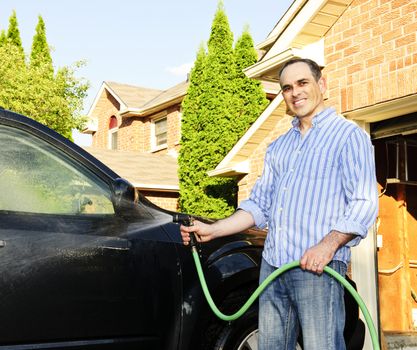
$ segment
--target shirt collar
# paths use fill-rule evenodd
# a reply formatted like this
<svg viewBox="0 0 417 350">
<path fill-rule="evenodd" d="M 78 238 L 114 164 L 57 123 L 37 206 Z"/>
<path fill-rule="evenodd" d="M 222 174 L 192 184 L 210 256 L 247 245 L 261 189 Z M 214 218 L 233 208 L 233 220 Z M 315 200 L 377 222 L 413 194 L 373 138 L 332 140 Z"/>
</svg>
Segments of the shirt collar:
<svg viewBox="0 0 417 350">
<path fill-rule="evenodd" d="M 332 107 L 327 107 L 313 117 L 312 123 L 312 127 L 317 127 L 319 128 L 326 124 L 328 121 L 332 120 L 335 115 L 336 117 L 336 112 L 334 108 Z M 293 128 L 294 128 L 299 131 L 299 125 L 300 123 L 298 118 L 294 117 L 292 121 Z"/>
</svg>

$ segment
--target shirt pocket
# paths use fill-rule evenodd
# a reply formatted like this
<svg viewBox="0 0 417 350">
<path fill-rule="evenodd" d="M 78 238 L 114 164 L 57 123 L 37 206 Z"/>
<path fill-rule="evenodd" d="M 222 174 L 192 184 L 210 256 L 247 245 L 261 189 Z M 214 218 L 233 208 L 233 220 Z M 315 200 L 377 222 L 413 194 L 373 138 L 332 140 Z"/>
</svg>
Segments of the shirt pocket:
<svg viewBox="0 0 417 350">
<path fill-rule="evenodd" d="M 337 169 L 337 163 L 334 154 L 330 149 L 317 147 L 306 152 L 304 160 L 300 165 L 300 170 L 303 177 L 311 179 L 325 179 L 330 177 L 332 173 Z"/>
</svg>

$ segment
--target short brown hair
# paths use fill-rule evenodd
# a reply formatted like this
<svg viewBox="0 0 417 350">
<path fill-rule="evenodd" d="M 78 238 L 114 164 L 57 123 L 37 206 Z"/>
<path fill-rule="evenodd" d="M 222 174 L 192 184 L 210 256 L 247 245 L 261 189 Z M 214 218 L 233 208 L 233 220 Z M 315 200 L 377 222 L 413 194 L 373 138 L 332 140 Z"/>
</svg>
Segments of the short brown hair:
<svg viewBox="0 0 417 350">
<path fill-rule="evenodd" d="M 284 64 L 280 70 L 278 76 L 281 80 L 281 76 L 285 68 L 286 68 L 291 65 L 299 62 L 304 63 L 308 65 L 312 74 L 316 81 L 318 81 L 322 76 L 321 69 L 319 65 L 314 61 L 310 59 L 304 58 L 292 58 Z"/>
</svg>

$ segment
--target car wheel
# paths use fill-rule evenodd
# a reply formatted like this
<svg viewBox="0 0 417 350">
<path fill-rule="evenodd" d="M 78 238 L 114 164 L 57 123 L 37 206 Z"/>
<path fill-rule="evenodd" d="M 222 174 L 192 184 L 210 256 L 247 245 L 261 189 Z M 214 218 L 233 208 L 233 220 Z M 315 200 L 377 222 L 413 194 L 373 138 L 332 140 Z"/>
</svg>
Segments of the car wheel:
<svg viewBox="0 0 417 350">
<path fill-rule="evenodd" d="M 243 340 L 241 344 L 239 344 L 237 350 L 258 350 L 258 329 L 257 329 L 252 332 Z M 302 350 L 301 346 L 298 343 L 295 350 Z"/>
<path fill-rule="evenodd" d="M 238 319 L 230 323 L 225 324 L 218 336 L 217 341 L 213 349 L 216 350 L 258 350 L 258 315 L 257 308 L 253 307 Z"/>
<path fill-rule="evenodd" d="M 258 350 L 258 329 L 255 329 L 255 330 L 251 332 L 239 343 L 235 349 L 238 350 Z M 296 349 L 294 350 L 302 350 L 302 348 L 297 342 Z M 216 349 L 225 349 L 221 347 L 219 348 Z"/>
<path fill-rule="evenodd" d="M 221 327 L 217 326 L 218 332 L 216 336 L 217 341 L 215 342 L 214 346 L 209 348 L 216 350 L 258 350 L 258 305 L 253 305 L 246 313 L 236 320 L 228 323 L 223 322 Z M 225 310 L 232 310 L 236 311 L 236 305 L 242 305 L 248 298 L 249 293 L 240 293 L 237 295 L 235 294 L 226 299 L 223 305 Z M 302 350 L 301 346 L 297 344 L 296 350 Z M 229 311 L 224 313 L 230 314 L 233 313 Z"/>
</svg>

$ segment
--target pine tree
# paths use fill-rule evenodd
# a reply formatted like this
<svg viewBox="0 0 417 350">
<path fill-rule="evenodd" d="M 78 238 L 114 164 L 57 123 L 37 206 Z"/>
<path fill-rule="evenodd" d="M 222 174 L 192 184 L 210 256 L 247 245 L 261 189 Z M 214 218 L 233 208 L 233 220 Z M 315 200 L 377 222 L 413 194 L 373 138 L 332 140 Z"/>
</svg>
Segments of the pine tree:
<svg viewBox="0 0 417 350">
<path fill-rule="evenodd" d="M 24 61 L 25 59 L 24 49 L 23 48 L 19 30 L 18 25 L 16 14 L 16 13 L 15 9 L 9 19 L 9 25 L 7 35 L 7 41 L 11 44 L 18 48 L 20 55 L 21 60 Z"/>
<path fill-rule="evenodd" d="M 196 60 L 189 76 L 189 86 L 185 97 L 182 102 L 182 113 L 180 149 L 178 163 L 183 166 L 179 167 L 180 190 L 181 194 L 179 201 L 181 210 L 196 213 L 199 205 L 195 198 L 201 197 L 201 189 L 195 185 L 198 181 L 200 174 L 198 170 L 200 156 L 198 153 L 201 149 L 199 145 L 199 132 L 203 127 L 200 123 L 201 106 L 202 106 L 201 100 L 204 77 L 204 66 L 207 55 L 203 44 L 201 44 L 197 54 Z"/>
<path fill-rule="evenodd" d="M 31 67 L 35 67 L 44 66 L 44 69 L 52 75 L 53 71 L 52 58 L 51 59 L 50 49 L 47 42 L 46 35 L 46 29 L 45 24 L 42 17 L 39 14 L 38 19 L 38 23 L 36 27 L 36 32 L 33 38 L 30 59 L 30 63 Z"/>
<path fill-rule="evenodd" d="M 243 70 L 257 62 L 257 53 L 254 47 L 253 40 L 249 32 L 249 27 L 245 26 L 242 34 L 238 39 L 235 46 L 235 57 L 237 69 L 236 89 L 235 96 L 237 99 L 235 106 L 237 110 L 238 117 L 235 124 L 235 130 L 236 142 L 240 139 L 250 126 L 257 118 L 267 106 L 268 102 L 266 95 L 260 82 L 256 80 L 249 78 L 244 74 Z"/>
<path fill-rule="evenodd" d="M 190 128 L 189 132 L 196 134 L 185 136 L 183 131 L 180 153 L 180 168 L 184 166 L 189 170 L 181 170 L 180 175 L 181 188 L 180 197 L 181 210 L 199 215 L 218 218 L 226 216 L 234 212 L 236 184 L 235 179 L 209 177 L 206 171 L 214 169 L 230 150 L 233 146 L 233 138 L 230 134 L 234 120 L 233 106 L 234 81 L 236 74 L 233 47 L 233 34 L 230 29 L 227 17 L 224 11 L 223 4 L 220 2 L 213 21 L 208 46 L 208 52 L 203 65 L 198 85 L 200 89 L 196 103 L 198 114 L 193 118 L 186 113 L 186 108 L 183 112 L 183 122 Z M 192 73 L 191 84 L 196 77 Z M 193 93 L 189 98 L 190 100 L 195 97 Z M 189 102 L 185 100 L 184 108 Z M 185 158 L 189 162 L 184 162 Z"/>
<path fill-rule="evenodd" d="M 182 121 L 181 146 L 179 157 L 180 199 L 180 211 L 216 218 L 226 217 L 233 212 L 236 204 L 236 179 L 208 177 L 207 171 L 214 169 L 223 159 L 261 113 L 268 103 L 260 82 L 250 79 L 243 73 L 243 69 L 252 65 L 257 62 L 257 55 L 247 26 L 233 49 L 233 36 L 221 1 L 213 19 L 207 54 L 200 48 L 191 76 L 189 89 L 182 105 L 183 110 Z"/>
</svg>

